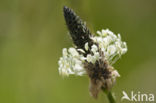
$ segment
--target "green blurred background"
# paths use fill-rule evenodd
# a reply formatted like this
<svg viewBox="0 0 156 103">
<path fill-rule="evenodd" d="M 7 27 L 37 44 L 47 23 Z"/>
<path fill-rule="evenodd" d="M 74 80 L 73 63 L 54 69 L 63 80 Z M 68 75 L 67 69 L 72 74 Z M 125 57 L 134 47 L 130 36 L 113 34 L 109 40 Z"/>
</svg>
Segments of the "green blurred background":
<svg viewBox="0 0 156 103">
<path fill-rule="evenodd" d="M 128 43 L 128 52 L 113 66 L 118 70 L 121 75 L 113 89 L 117 99 L 118 103 L 128 103 L 126 100 L 121 102 L 122 92 L 124 89 L 129 95 L 132 90 L 137 93 L 139 91 L 142 93 L 151 93 L 156 94 L 156 0 L 0 0 L 0 103 L 108 103 L 108 101 L 105 94 L 101 92 L 97 100 L 93 99 L 89 94 L 88 87 L 89 81 L 87 76 L 80 77 L 72 76 L 68 78 L 62 78 L 58 73 L 58 65 L 57 61 L 62 54 L 62 48 L 72 46 L 72 42 L 67 32 L 68 32 L 64 20 L 62 11 L 63 5 L 73 8 L 80 17 L 87 22 L 88 26 L 94 34 L 98 30 L 109 28 L 111 30 L 115 33 L 121 33 L 122 39 Z"/>
</svg>

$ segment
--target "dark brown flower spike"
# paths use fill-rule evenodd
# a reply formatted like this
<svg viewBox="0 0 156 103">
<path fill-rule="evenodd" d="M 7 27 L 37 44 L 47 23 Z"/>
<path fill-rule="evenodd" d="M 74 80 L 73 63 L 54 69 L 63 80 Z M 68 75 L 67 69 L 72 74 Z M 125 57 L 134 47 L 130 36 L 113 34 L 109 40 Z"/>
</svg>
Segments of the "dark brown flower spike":
<svg viewBox="0 0 156 103">
<path fill-rule="evenodd" d="M 93 43 L 93 41 L 91 39 L 92 34 L 91 33 L 84 22 L 81 20 L 79 16 L 77 16 L 75 12 L 71 9 L 65 6 L 64 6 L 63 10 L 64 14 L 64 16 L 66 23 L 67 26 L 73 41 L 73 42 L 77 47 L 78 48 L 85 50 L 84 47 L 85 43 L 88 42 L 89 46 L 90 48 L 91 46 Z"/>
</svg>

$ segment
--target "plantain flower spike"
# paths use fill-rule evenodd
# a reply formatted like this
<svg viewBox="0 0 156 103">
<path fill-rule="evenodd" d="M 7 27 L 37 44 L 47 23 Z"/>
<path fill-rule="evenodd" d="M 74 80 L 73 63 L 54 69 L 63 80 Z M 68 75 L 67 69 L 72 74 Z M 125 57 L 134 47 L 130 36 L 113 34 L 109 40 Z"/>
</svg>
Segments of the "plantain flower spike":
<svg viewBox="0 0 156 103">
<path fill-rule="evenodd" d="M 121 41 L 121 35 L 119 34 L 115 34 L 111 31 L 108 29 L 102 29 L 101 31 L 97 31 L 97 36 L 92 35 L 91 33 L 84 22 L 76 14 L 73 10 L 65 6 L 63 9 L 64 16 L 66 24 L 75 47 L 70 47 L 69 49 L 65 48 L 64 48 L 62 52 L 63 56 L 61 57 L 60 58 L 58 62 L 59 66 L 59 74 L 63 76 L 67 76 L 72 75 L 82 76 L 87 74 L 90 80 L 90 87 L 89 85 L 90 94 L 95 98 L 97 98 L 99 92 L 103 89 L 110 91 L 116 81 L 116 78 L 121 76 L 120 75 L 116 69 L 112 66 L 121 56 L 127 52 L 127 47 L 126 42 Z"/>
</svg>

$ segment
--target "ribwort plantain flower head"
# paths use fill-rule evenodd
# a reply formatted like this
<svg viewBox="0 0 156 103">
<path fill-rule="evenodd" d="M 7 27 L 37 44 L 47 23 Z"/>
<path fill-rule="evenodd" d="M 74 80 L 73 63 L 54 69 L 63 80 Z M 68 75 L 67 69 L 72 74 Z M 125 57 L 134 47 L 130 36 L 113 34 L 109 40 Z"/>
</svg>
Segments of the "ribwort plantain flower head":
<svg viewBox="0 0 156 103">
<path fill-rule="evenodd" d="M 85 23 L 78 17 L 74 11 L 67 7 L 64 7 L 63 12 L 64 10 L 64 15 L 66 23 L 72 39 L 75 46 L 68 49 L 64 48 L 62 52 L 63 56 L 61 57 L 60 58 L 58 62 L 59 66 L 59 74 L 63 76 L 67 76 L 72 75 L 82 76 L 86 74 L 89 76 L 90 82 L 90 87 L 89 89 L 92 96 L 96 98 L 100 90 L 103 89 L 110 90 L 113 86 L 116 81 L 116 78 L 121 76 L 120 75 L 116 69 L 112 66 L 121 56 L 127 52 L 127 47 L 126 42 L 121 41 L 121 35 L 119 34 L 115 34 L 108 29 L 97 31 L 97 35 L 92 35 L 88 28 L 87 28 Z"/>
</svg>

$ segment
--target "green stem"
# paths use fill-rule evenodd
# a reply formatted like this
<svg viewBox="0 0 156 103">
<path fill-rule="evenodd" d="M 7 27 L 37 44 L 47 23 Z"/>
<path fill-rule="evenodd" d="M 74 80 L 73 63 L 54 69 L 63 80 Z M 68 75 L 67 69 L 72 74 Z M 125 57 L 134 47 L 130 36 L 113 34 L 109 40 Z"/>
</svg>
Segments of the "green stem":
<svg viewBox="0 0 156 103">
<path fill-rule="evenodd" d="M 108 91 L 107 96 L 108 98 L 110 103 L 116 103 L 115 99 L 110 91 L 109 93 Z"/>
<path fill-rule="evenodd" d="M 109 103 L 116 103 L 116 101 L 114 97 L 111 92 L 112 91 L 110 91 L 103 89 L 104 93 L 106 93 L 107 97 L 109 101 Z"/>
</svg>

